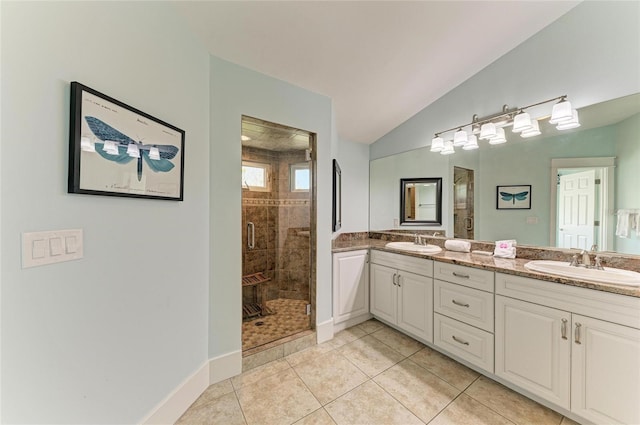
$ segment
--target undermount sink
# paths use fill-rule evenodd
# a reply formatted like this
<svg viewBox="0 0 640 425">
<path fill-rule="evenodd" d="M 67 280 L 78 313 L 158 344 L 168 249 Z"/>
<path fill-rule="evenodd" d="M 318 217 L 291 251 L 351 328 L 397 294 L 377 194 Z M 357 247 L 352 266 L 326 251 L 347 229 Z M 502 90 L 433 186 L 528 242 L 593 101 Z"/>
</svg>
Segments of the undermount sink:
<svg viewBox="0 0 640 425">
<path fill-rule="evenodd" d="M 412 242 L 390 242 L 386 244 L 387 248 L 428 254 L 431 253 L 437 253 L 442 251 L 441 247 L 434 245 L 419 245 Z"/>
<path fill-rule="evenodd" d="M 533 271 L 555 275 L 597 283 L 607 283 L 631 286 L 640 286 L 640 273 L 632 271 L 606 267 L 602 270 L 571 266 L 566 262 L 543 260 L 534 260 L 525 264 L 525 268 Z"/>
</svg>

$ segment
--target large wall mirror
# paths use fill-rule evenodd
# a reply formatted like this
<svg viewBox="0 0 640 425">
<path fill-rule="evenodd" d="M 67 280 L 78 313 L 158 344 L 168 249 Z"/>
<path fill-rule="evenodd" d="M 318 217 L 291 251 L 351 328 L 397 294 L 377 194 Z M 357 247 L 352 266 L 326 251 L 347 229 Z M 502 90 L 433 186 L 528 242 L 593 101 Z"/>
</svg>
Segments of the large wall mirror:
<svg viewBox="0 0 640 425">
<path fill-rule="evenodd" d="M 442 178 L 407 178 L 400 180 L 400 224 L 412 224 L 433 225 L 438 226 L 442 224 Z"/>
<path fill-rule="evenodd" d="M 429 170 L 429 174 L 442 176 L 442 228 L 448 237 L 453 237 L 455 197 L 454 190 L 454 167 L 462 167 L 475 173 L 474 222 L 474 239 L 489 241 L 514 238 L 522 245 L 566 247 L 567 241 L 558 214 L 568 215 L 566 207 L 560 212 L 558 184 L 566 179 L 564 175 L 595 171 L 593 181 L 596 186 L 593 198 L 596 202 L 591 210 L 595 215 L 589 227 L 593 228 L 593 239 L 583 238 L 598 245 L 601 250 L 640 255 L 640 232 L 628 230 L 623 237 L 616 235 L 618 212 L 622 210 L 638 211 L 640 207 L 639 172 L 640 168 L 640 93 L 578 109 L 582 127 L 561 132 L 541 121 L 542 135 L 525 140 L 507 130 L 508 144 L 491 146 L 481 141 L 480 149 L 473 151 L 461 151 L 447 157 L 429 151 L 428 147 L 373 160 L 370 164 L 370 230 L 402 229 L 396 206 L 399 201 L 397 180 Z M 496 208 L 496 186 L 529 184 L 536 195 L 532 200 L 531 210 L 505 210 Z M 572 162 L 588 164 L 595 158 L 605 161 L 614 162 L 612 166 L 569 166 Z M 551 162 L 559 159 L 563 165 L 558 167 Z"/>
</svg>

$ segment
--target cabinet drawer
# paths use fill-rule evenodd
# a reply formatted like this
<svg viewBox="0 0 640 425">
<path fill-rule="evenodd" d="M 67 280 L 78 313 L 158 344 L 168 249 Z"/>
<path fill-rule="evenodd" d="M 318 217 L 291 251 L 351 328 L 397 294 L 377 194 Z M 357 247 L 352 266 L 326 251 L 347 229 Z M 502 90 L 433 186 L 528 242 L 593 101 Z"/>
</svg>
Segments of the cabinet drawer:
<svg viewBox="0 0 640 425">
<path fill-rule="evenodd" d="M 494 373 L 494 338 L 493 334 L 487 332 L 439 314 L 435 312 L 434 317 L 434 344 L 455 355 L 491 373 Z"/>
<path fill-rule="evenodd" d="M 420 258 L 399 254 L 375 250 L 371 250 L 371 262 L 393 268 L 429 277 L 433 276 L 433 261 L 425 258 Z"/>
<path fill-rule="evenodd" d="M 446 263 L 436 261 L 434 264 L 434 278 L 445 281 L 454 283 L 489 292 L 494 292 L 494 272 L 492 271 Z"/>
<path fill-rule="evenodd" d="M 437 312 L 492 333 L 494 330 L 494 297 L 492 293 L 482 291 L 438 280 L 434 280 L 434 310 Z"/>
</svg>

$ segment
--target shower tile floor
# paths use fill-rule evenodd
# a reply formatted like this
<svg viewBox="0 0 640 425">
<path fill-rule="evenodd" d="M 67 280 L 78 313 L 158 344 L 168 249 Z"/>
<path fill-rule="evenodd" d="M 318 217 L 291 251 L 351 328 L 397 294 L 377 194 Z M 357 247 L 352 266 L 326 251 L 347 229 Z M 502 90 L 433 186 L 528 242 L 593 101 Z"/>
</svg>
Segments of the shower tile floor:
<svg viewBox="0 0 640 425">
<path fill-rule="evenodd" d="M 275 314 L 270 315 L 243 322 L 242 337 L 242 347 L 243 351 L 257 347 L 305 330 L 310 329 L 310 316 L 306 315 L 306 306 L 309 302 L 305 300 L 300 300 L 284 299 L 280 298 L 266 302 L 268 308 L 275 312 Z"/>
<path fill-rule="evenodd" d="M 183 425 L 266 425 L 270 424 L 295 425 L 410 425 L 577 425 L 577 423 L 519 394 L 375 320 L 371 320 L 338 333 L 332 340 L 289 355 L 210 386 L 194 403 L 176 423 Z"/>
</svg>

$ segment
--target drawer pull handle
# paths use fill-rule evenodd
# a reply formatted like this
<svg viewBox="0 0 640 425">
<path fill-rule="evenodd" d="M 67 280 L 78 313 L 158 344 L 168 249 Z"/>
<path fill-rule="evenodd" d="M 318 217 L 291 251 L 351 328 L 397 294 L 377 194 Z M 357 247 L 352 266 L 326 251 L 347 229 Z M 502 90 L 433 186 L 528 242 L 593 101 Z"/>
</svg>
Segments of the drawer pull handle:
<svg viewBox="0 0 640 425">
<path fill-rule="evenodd" d="M 393 276 L 393 285 L 396 286 L 397 284 L 396 280 L 397 276 L 397 273 L 394 273 Z"/>
<path fill-rule="evenodd" d="M 452 303 L 459 306 L 467 308 L 468 308 L 471 306 L 467 303 L 463 303 L 458 301 L 454 299 L 452 299 Z"/>
<path fill-rule="evenodd" d="M 567 319 L 562 318 L 564 319 L 562 319 L 561 331 L 562 339 L 567 340 Z"/>
<path fill-rule="evenodd" d="M 467 279 L 471 277 L 467 274 L 465 274 L 454 272 L 452 272 L 453 275 L 460 278 L 464 278 Z"/>
<path fill-rule="evenodd" d="M 398 273 L 397 282 L 397 286 L 400 287 L 401 287 L 400 281 L 401 277 L 400 273 L 399 275 Z"/>
<path fill-rule="evenodd" d="M 574 333 L 575 339 L 575 343 L 577 344 L 581 344 L 581 340 L 580 342 L 581 337 L 580 333 L 582 325 L 580 323 L 576 323 L 575 328 L 575 335 Z"/>
<path fill-rule="evenodd" d="M 452 339 L 460 344 L 469 346 L 469 342 L 463 340 L 458 338 L 454 335 L 452 335 Z"/>
</svg>

